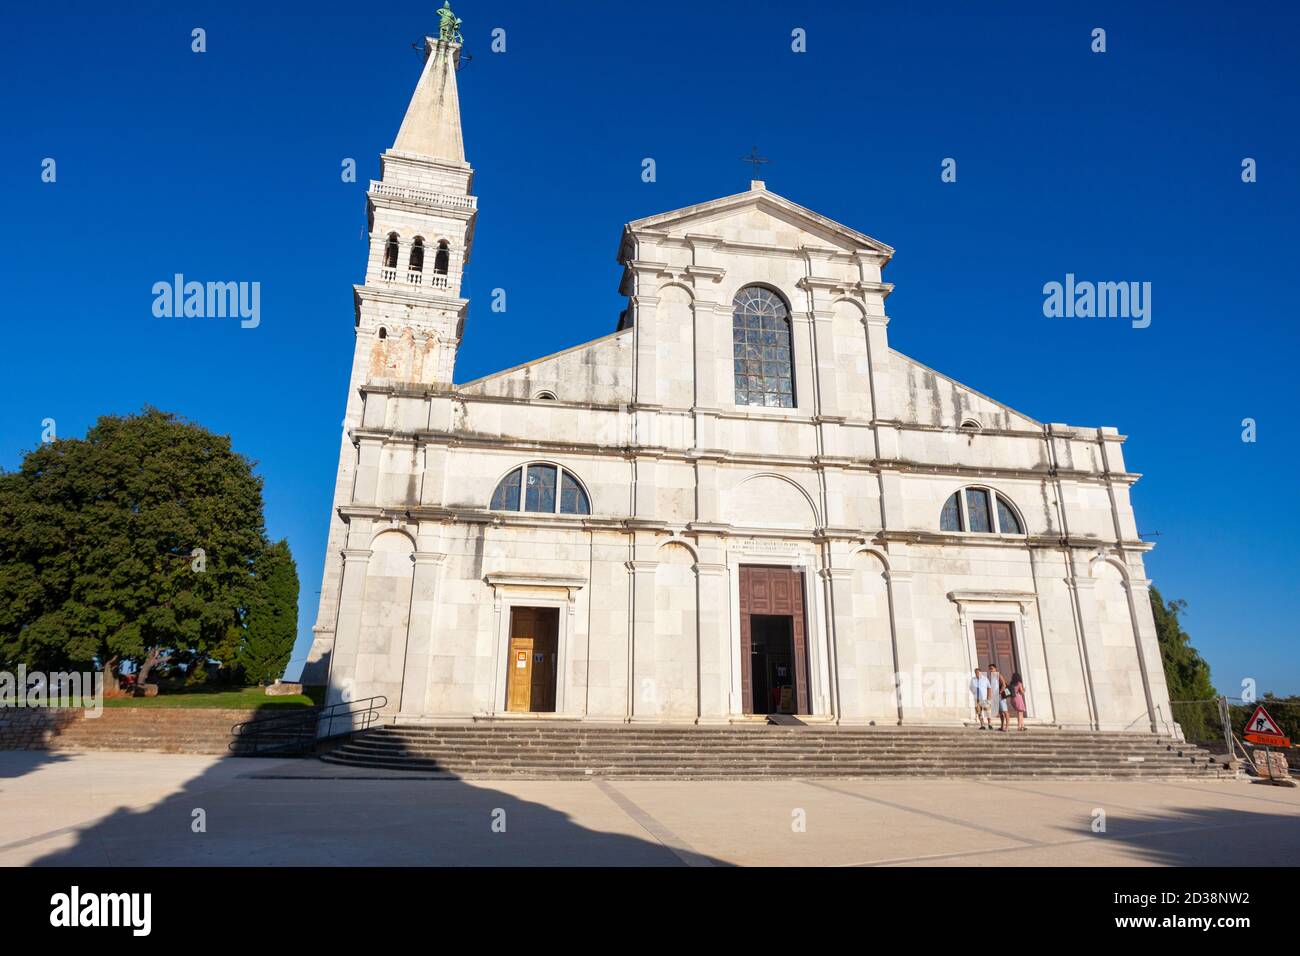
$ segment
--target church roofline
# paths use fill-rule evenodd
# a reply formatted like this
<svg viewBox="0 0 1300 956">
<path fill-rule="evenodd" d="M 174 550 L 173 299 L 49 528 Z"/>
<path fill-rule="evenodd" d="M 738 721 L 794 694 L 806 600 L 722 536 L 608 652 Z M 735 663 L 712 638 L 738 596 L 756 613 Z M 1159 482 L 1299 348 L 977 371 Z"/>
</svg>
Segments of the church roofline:
<svg viewBox="0 0 1300 956">
<path fill-rule="evenodd" d="M 1010 413 L 1026 420 L 1041 428 L 1043 423 L 1026 414 L 1015 409 L 991 397 L 952 377 L 930 367 L 912 357 L 889 346 L 889 351 L 922 369 L 961 388 L 982 399 L 989 402 Z"/>
<path fill-rule="evenodd" d="M 600 337 L 524 362 L 512 367 L 497 371 L 467 382 L 458 384 L 454 387 L 459 390 L 482 383 L 500 376 L 506 375 L 557 357 L 579 350 L 599 344 L 632 331 L 630 326 Z"/>
<path fill-rule="evenodd" d="M 659 231 L 668 225 L 682 220 L 725 211 L 747 205 L 768 206 L 785 212 L 843 238 L 881 257 L 881 266 L 886 265 L 896 250 L 884 243 L 770 191 L 757 182 L 749 190 L 635 220 L 625 224 L 623 241 L 620 245 L 619 262 L 626 258 L 627 238 L 630 233 L 642 231 Z"/>
</svg>

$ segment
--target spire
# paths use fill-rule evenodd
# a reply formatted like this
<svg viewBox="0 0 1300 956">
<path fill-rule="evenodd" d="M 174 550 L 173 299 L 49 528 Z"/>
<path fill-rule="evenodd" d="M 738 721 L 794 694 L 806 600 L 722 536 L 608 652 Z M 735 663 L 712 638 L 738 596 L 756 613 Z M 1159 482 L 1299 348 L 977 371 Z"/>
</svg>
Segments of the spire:
<svg viewBox="0 0 1300 956">
<path fill-rule="evenodd" d="M 459 59 L 460 44 L 453 39 L 425 37 L 425 64 L 393 146 L 394 151 L 411 153 L 460 165 L 465 164 L 456 78 L 456 65 Z"/>
</svg>

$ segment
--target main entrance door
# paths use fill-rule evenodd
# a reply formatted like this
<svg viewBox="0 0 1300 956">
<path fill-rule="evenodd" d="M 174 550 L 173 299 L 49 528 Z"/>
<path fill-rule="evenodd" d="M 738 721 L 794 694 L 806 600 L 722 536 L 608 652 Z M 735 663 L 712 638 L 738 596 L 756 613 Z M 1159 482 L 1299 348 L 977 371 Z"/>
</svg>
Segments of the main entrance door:
<svg viewBox="0 0 1300 956">
<path fill-rule="evenodd" d="M 744 712 L 754 714 L 810 714 L 804 603 L 803 571 L 788 567 L 740 566 L 741 677 Z"/>
<path fill-rule="evenodd" d="M 559 608 L 521 607 L 511 607 L 506 704 L 507 712 L 551 712 L 555 711 L 558 625 Z"/>
<path fill-rule="evenodd" d="M 988 664 L 995 664 L 1005 680 L 1009 682 L 1013 674 L 1019 671 L 1019 664 L 1016 652 L 1012 622 L 1003 621 L 987 622 L 976 621 L 974 625 L 976 652 L 976 665 L 987 672 Z"/>
</svg>

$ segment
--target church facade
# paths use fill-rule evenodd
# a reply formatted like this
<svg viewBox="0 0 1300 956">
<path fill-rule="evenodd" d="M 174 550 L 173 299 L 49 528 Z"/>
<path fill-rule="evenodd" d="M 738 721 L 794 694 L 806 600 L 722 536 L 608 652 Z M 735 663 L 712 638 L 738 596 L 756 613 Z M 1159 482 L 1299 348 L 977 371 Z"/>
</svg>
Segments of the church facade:
<svg viewBox="0 0 1300 956">
<path fill-rule="evenodd" d="M 708 724 L 767 720 L 771 714 L 845 725 L 973 722 L 969 677 L 991 662 L 1024 676 L 1029 723 L 1077 728 L 1174 732 L 1161 662 L 1130 494 L 1132 483 L 1117 429 L 1040 423 L 889 348 L 886 268 L 893 249 L 752 183 L 748 191 L 627 223 L 617 249 L 628 306 L 609 335 L 473 381 L 453 385 L 454 362 L 470 304 L 459 294 L 473 241 L 477 202 L 461 136 L 454 41 L 432 39 L 406 117 L 369 190 L 370 251 L 364 284 L 355 287 L 356 337 L 319 612 L 304 682 L 327 685 L 330 702 L 385 696 L 385 714 L 400 722 L 508 718 Z"/>
</svg>

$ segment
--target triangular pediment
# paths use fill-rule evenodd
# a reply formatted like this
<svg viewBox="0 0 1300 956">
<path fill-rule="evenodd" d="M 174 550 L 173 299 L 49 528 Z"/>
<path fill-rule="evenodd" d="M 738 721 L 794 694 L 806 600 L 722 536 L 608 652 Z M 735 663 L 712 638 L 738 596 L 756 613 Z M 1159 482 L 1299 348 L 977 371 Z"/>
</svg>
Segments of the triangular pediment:
<svg viewBox="0 0 1300 956">
<path fill-rule="evenodd" d="M 810 245 L 828 247 L 848 252 L 870 251 L 888 260 L 894 251 L 890 246 L 763 188 L 754 188 L 748 191 L 643 218 L 627 224 L 628 232 L 648 231 L 676 237 L 707 236 L 747 245 L 758 245 L 782 248 L 798 248 Z"/>
</svg>

